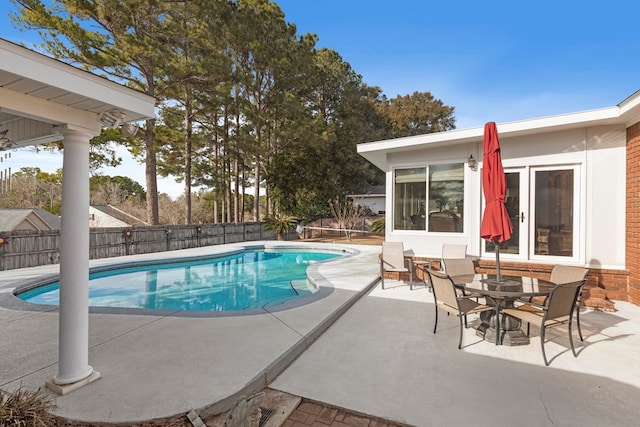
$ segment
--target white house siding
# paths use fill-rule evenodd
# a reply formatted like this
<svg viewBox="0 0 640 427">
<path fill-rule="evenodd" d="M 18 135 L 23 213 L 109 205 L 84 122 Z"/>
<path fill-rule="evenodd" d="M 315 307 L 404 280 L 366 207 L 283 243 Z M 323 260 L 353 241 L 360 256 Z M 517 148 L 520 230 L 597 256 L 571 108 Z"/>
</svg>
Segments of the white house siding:
<svg viewBox="0 0 640 427">
<path fill-rule="evenodd" d="M 468 254 L 480 256 L 482 242 L 478 235 L 482 214 L 481 174 L 482 144 L 481 137 L 477 142 L 460 144 L 454 141 L 398 152 L 387 154 L 386 184 L 387 240 L 401 241 L 418 256 L 439 257 L 443 242 L 468 244 Z M 527 168 L 556 165 L 578 165 L 579 189 L 573 193 L 579 198 L 578 207 L 579 226 L 575 237 L 580 238 L 578 252 L 573 260 L 597 268 L 623 269 L 625 260 L 625 150 L 626 138 L 624 125 L 614 125 L 575 129 L 524 136 L 500 137 L 504 168 Z M 466 162 L 470 154 L 480 162 L 478 170 L 474 172 L 465 166 L 465 209 L 463 233 L 429 233 L 425 231 L 405 230 L 393 231 L 394 168 L 422 167 L 428 164 Z M 535 262 L 557 262 L 559 257 L 536 256 Z M 528 257 L 517 258 L 526 261 Z M 509 259 L 509 254 L 501 257 Z"/>
<path fill-rule="evenodd" d="M 353 199 L 353 204 L 357 206 L 368 207 L 375 215 L 382 211 L 385 211 L 385 196 L 369 196 L 355 195 L 350 197 Z"/>
<path fill-rule="evenodd" d="M 590 129 L 587 134 L 587 181 L 588 195 L 586 203 L 587 211 L 586 258 L 586 263 L 596 268 L 622 269 L 625 264 L 626 206 L 626 131 L 623 125 L 617 127 L 601 127 Z"/>
</svg>

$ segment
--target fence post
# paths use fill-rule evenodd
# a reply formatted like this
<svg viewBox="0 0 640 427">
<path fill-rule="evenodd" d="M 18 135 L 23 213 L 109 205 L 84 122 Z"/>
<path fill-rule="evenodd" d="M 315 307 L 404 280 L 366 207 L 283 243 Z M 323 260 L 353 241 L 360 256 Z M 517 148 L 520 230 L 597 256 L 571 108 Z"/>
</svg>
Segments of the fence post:
<svg viewBox="0 0 640 427">
<path fill-rule="evenodd" d="M 170 251 L 170 242 L 172 230 L 169 228 L 167 229 L 166 230 L 166 251 Z"/>
<path fill-rule="evenodd" d="M 128 230 L 123 231 L 124 242 L 125 248 L 125 255 L 130 255 L 130 247 L 132 235 L 132 231 L 130 229 L 126 229 Z"/>
</svg>

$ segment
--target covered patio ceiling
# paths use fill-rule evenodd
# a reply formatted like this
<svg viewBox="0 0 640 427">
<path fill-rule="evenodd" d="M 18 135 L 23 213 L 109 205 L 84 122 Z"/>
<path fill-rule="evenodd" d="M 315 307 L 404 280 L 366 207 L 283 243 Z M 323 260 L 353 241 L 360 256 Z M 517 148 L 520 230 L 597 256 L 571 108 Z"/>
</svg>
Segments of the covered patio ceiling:
<svg viewBox="0 0 640 427">
<path fill-rule="evenodd" d="M 64 63 L 0 38 L 0 151 L 61 140 L 62 136 L 61 131 L 65 129 L 74 130 L 92 135 L 99 133 L 100 127 L 137 121 L 153 117 L 155 101 L 152 97 Z"/>
</svg>

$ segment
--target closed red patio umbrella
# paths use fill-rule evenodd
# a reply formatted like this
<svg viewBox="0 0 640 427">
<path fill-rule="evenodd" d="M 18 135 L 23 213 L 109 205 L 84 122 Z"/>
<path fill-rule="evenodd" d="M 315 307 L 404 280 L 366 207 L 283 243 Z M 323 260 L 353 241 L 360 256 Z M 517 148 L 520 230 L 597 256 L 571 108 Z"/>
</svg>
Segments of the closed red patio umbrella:
<svg viewBox="0 0 640 427">
<path fill-rule="evenodd" d="M 489 122 L 485 124 L 483 146 L 483 170 L 482 174 L 483 190 L 486 203 L 483 215 L 480 236 L 487 241 L 494 243 L 496 256 L 496 269 L 497 281 L 501 282 L 499 257 L 500 244 L 510 239 L 512 234 L 512 224 L 505 205 L 506 191 L 506 177 L 502 165 L 501 152 L 497 129 L 495 122 Z"/>
</svg>

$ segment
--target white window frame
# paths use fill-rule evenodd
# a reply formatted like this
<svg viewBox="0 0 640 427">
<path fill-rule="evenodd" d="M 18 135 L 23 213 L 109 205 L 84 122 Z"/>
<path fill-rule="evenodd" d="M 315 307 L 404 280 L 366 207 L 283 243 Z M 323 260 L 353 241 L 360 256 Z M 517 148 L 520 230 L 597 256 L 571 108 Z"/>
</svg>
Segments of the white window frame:
<svg viewBox="0 0 640 427">
<path fill-rule="evenodd" d="M 562 164 L 558 165 L 532 166 L 529 169 L 529 193 L 530 197 L 529 204 L 530 209 L 529 234 L 529 259 L 532 261 L 544 262 L 567 263 L 578 262 L 582 259 L 581 249 L 584 238 L 584 225 L 583 213 L 586 209 L 582 196 L 586 190 L 583 187 L 583 183 L 580 164 Z M 572 256 L 535 255 L 535 239 L 531 236 L 535 236 L 535 172 L 553 171 L 555 170 L 572 170 L 574 174 L 573 181 L 573 220 L 572 229 L 573 233 L 572 246 Z"/>
<path fill-rule="evenodd" d="M 505 173 L 520 173 L 520 190 L 522 194 L 519 201 L 520 212 L 525 214 L 525 220 L 520 230 L 519 254 L 515 254 L 503 252 L 500 253 L 500 260 L 528 261 L 544 263 L 575 263 L 583 261 L 583 243 L 585 239 L 585 219 L 583 213 L 586 209 L 585 201 L 582 195 L 586 193 L 581 163 L 568 163 L 566 164 L 551 164 L 540 166 L 519 166 L 504 167 Z M 572 256 L 535 255 L 535 248 L 535 172 L 552 171 L 554 170 L 573 170 L 574 175 L 573 214 L 573 229 Z M 495 253 L 485 251 L 485 240 L 481 239 L 481 255 L 483 259 L 491 259 L 495 257 Z M 482 193 L 481 213 L 484 213 L 486 201 Z M 514 228 L 521 226 L 519 224 L 512 224 Z"/>
</svg>

